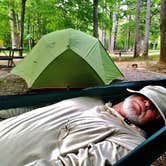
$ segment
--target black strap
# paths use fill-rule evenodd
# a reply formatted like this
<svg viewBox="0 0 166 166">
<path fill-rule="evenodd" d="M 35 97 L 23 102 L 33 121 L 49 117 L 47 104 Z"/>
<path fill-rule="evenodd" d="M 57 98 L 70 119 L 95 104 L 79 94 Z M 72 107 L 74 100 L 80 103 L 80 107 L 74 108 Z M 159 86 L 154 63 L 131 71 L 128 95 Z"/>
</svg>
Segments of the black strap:
<svg viewBox="0 0 166 166">
<path fill-rule="evenodd" d="M 132 123 L 131 121 L 126 118 L 124 118 L 124 122 L 128 124 L 129 125 L 133 124 Z"/>
</svg>

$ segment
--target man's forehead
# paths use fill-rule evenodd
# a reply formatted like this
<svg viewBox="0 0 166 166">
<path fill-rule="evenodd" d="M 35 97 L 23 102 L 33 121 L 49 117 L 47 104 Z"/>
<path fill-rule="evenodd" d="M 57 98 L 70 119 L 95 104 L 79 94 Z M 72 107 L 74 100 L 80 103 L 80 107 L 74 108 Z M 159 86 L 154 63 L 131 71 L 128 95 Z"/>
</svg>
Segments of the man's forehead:
<svg viewBox="0 0 166 166">
<path fill-rule="evenodd" d="M 134 94 L 130 96 L 133 96 L 133 98 L 137 98 L 139 100 L 148 100 L 151 105 L 153 105 L 154 108 L 155 106 L 151 100 L 145 96 L 141 94 Z"/>
</svg>

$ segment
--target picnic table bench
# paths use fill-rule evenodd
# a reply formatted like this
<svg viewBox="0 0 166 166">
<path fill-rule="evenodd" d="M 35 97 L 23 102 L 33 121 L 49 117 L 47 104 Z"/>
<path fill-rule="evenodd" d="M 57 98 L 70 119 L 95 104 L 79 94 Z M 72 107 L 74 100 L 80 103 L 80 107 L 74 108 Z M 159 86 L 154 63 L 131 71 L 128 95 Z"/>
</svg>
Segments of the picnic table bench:
<svg viewBox="0 0 166 166">
<path fill-rule="evenodd" d="M 1 47 L 0 49 L 0 53 L 1 52 L 5 55 L 0 55 L 0 60 L 7 60 L 8 62 L 8 67 L 16 66 L 15 65 L 15 64 L 13 60 L 16 59 L 20 59 L 25 57 L 21 56 L 15 56 L 15 52 L 19 52 L 19 53 L 24 50 L 21 48 L 17 48 L 5 47 Z"/>
<path fill-rule="evenodd" d="M 125 50 L 114 50 L 114 53 L 115 55 L 119 55 L 120 58 L 122 53 L 127 53 L 129 51 Z"/>
</svg>

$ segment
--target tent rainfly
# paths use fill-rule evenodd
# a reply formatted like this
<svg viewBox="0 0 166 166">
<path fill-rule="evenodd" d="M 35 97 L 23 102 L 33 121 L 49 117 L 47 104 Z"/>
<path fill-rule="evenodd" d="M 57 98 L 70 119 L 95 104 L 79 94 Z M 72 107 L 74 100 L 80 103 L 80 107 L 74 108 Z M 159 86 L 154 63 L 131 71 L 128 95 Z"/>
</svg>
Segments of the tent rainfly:
<svg viewBox="0 0 166 166">
<path fill-rule="evenodd" d="M 72 29 L 65 29 L 53 32 L 43 36 L 36 45 L 30 52 L 11 72 L 21 77 L 27 82 L 28 88 L 33 89 L 59 88 L 64 88 L 68 87 L 73 88 L 82 88 L 110 84 L 114 80 L 123 78 L 122 74 L 112 60 L 98 39 L 95 38 L 80 31 Z"/>
</svg>

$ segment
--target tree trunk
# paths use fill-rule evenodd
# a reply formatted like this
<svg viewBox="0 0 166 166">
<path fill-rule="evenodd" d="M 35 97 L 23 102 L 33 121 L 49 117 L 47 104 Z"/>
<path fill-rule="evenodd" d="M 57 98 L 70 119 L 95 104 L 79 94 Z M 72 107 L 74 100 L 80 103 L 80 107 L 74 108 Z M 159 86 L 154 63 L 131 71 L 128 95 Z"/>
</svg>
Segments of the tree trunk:
<svg viewBox="0 0 166 166">
<path fill-rule="evenodd" d="M 127 36 L 127 44 L 126 49 L 129 50 L 130 48 L 130 43 L 131 35 L 131 31 L 132 30 L 128 29 Z M 129 22 L 131 21 L 131 16 L 130 14 L 128 18 Z"/>
<path fill-rule="evenodd" d="M 134 51 L 134 58 L 139 56 L 140 54 L 140 43 L 139 45 L 140 41 L 139 43 L 140 38 L 139 35 L 140 21 L 140 10 L 141 0 L 137 0 L 136 7 L 136 11 L 135 22 L 136 20 L 135 29 L 135 36 Z"/>
<path fill-rule="evenodd" d="M 20 48 L 23 48 L 23 43 L 24 29 L 24 22 L 25 8 L 26 0 L 21 0 L 21 23 L 20 27 L 21 25 L 20 36 Z M 22 50 L 18 53 L 20 53 L 20 56 L 22 56 Z"/>
<path fill-rule="evenodd" d="M 93 0 L 93 36 L 97 38 L 98 38 L 98 0 Z"/>
<path fill-rule="evenodd" d="M 15 12 L 13 8 L 11 8 L 9 12 L 10 21 L 11 35 L 12 48 L 18 48 L 19 46 L 19 41 L 20 37 L 19 39 L 19 33 L 17 25 L 16 16 Z"/>
<path fill-rule="evenodd" d="M 99 27 L 98 33 L 99 31 L 99 36 L 98 37 L 101 42 L 106 49 L 106 26 L 104 21 L 102 19 L 101 23 L 100 28 L 101 26 L 101 30 Z M 103 0 L 103 4 L 104 4 L 102 7 L 102 13 L 106 13 L 106 7 L 107 9 L 106 5 L 106 1 L 104 0 Z"/>
<path fill-rule="evenodd" d="M 146 59 L 148 57 L 148 53 L 149 41 L 149 37 L 150 23 L 150 12 L 151 4 L 151 0 L 147 0 L 146 16 L 145 30 L 144 39 L 143 54 L 142 54 Z"/>
<path fill-rule="evenodd" d="M 156 48 L 156 43 L 152 43 L 153 46 L 152 47 L 153 50 L 157 49 Z"/>
<path fill-rule="evenodd" d="M 100 30 L 99 28 L 99 39 L 100 41 L 103 45 L 105 47 L 106 36 L 106 32 L 105 29 Z"/>
<path fill-rule="evenodd" d="M 165 63 L 166 65 L 166 0 L 161 0 L 161 4 L 160 17 L 160 55 L 159 62 L 161 63 Z"/>
<path fill-rule="evenodd" d="M 112 53 L 113 53 L 115 45 L 116 34 L 117 26 L 117 21 L 116 12 L 113 12 L 112 17 L 112 27 L 110 40 L 109 45 L 109 52 Z"/>
</svg>

